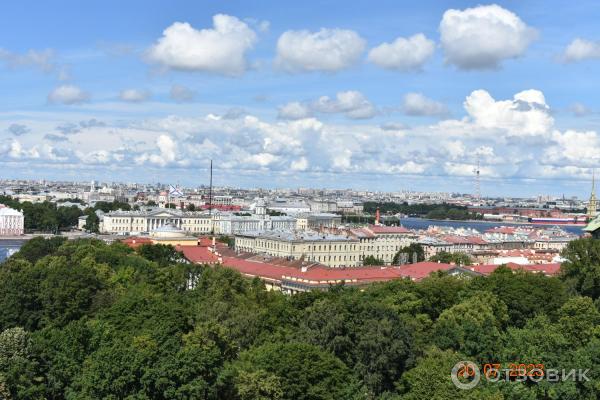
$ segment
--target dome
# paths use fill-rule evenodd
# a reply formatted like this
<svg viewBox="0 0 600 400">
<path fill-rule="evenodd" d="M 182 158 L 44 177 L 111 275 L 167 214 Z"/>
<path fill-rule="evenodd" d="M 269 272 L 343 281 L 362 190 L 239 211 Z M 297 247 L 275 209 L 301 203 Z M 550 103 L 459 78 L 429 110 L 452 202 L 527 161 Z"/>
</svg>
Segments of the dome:
<svg viewBox="0 0 600 400">
<path fill-rule="evenodd" d="M 154 237 L 165 238 L 176 238 L 185 237 L 186 235 L 185 231 L 174 226 L 170 224 L 166 224 L 155 229 L 151 231 L 150 236 Z"/>
</svg>

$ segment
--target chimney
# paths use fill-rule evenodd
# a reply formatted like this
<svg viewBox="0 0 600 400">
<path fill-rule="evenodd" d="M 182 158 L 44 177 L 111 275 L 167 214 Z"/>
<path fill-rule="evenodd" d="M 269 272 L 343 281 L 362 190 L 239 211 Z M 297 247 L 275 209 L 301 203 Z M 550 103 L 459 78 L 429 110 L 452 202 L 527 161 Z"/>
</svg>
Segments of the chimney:
<svg viewBox="0 0 600 400">
<path fill-rule="evenodd" d="M 376 209 L 375 220 L 375 225 L 380 225 L 380 212 L 379 208 Z"/>
</svg>

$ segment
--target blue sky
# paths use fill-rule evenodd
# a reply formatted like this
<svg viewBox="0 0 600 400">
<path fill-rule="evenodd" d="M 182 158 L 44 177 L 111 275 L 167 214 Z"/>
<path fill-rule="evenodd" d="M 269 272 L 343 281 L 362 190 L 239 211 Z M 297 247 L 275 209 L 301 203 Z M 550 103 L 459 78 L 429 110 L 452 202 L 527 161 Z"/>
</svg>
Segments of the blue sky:
<svg viewBox="0 0 600 400">
<path fill-rule="evenodd" d="M 208 159 L 214 159 L 218 183 L 251 187 L 321 187 L 387 190 L 473 191 L 473 168 L 480 161 L 484 195 L 588 195 L 591 172 L 600 159 L 598 128 L 600 41 L 597 25 L 600 3 L 581 1 L 575 7 L 563 2 L 538 1 L 485 3 L 471 2 L 324 1 L 314 2 L 233 1 L 225 2 L 170 1 L 87 2 L 63 1 L 33 2 L 24 1 L 1 4 L 0 47 L 0 161 L 6 177 L 81 180 L 205 183 Z"/>
</svg>

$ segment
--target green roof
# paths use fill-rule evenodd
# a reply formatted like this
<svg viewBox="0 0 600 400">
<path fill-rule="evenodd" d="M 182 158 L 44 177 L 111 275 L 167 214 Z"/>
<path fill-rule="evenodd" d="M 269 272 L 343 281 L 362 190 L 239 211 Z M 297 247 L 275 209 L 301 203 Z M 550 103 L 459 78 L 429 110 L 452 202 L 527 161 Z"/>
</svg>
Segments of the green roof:
<svg viewBox="0 0 600 400">
<path fill-rule="evenodd" d="M 588 224 L 583 230 L 587 232 L 593 232 L 599 229 L 600 229 L 600 218 L 598 217 L 596 217 L 596 218 L 589 222 Z"/>
</svg>

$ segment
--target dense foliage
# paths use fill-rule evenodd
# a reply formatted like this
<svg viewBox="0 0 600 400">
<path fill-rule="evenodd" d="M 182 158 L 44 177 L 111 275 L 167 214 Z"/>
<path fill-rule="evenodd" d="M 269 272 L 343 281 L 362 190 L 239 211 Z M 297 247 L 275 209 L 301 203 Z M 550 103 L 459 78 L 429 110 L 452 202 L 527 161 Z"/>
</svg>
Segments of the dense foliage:
<svg viewBox="0 0 600 400">
<path fill-rule="evenodd" d="M 77 206 L 61 207 L 56 204 L 48 201 L 37 203 L 25 202 L 21 202 L 9 196 L 0 195 L 0 203 L 14 209 L 22 211 L 24 215 L 24 227 L 27 232 L 36 231 L 57 233 L 60 230 L 68 229 L 77 225 L 78 219 L 83 213 Z"/>
<path fill-rule="evenodd" d="M 442 251 L 432 256 L 429 260 L 435 262 L 448 263 L 452 263 L 463 266 L 468 266 L 472 264 L 472 259 L 468 254 L 461 252 L 457 252 L 453 253 Z"/>
<path fill-rule="evenodd" d="M 400 213 L 412 216 L 417 216 L 432 219 L 448 219 L 457 220 L 480 219 L 483 217 L 479 214 L 469 212 L 467 208 L 463 206 L 450 205 L 445 203 L 441 204 L 409 204 L 405 202 L 401 203 L 387 202 L 364 202 L 364 213 L 374 214 L 379 207 L 381 215 L 390 214 L 396 214 Z"/>
<path fill-rule="evenodd" d="M 595 399 L 600 397 L 600 314 L 594 302 L 599 295 L 600 242 L 588 239 L 572 242 L 564 255 L 569 258 L 560 279 L 499 268 L 489 277 L 464 278 L 438 273 L 417 283 L 401 279 L 360 289 L 336 286 L 327 291 L 285 296 L 276 292 L 268 292 L 259 280 L 250 280 L 227 268 L 190 265 L 170 246 L 142 246 L 135 251 L 118 243 L 108 245 L 96 240 L 34 239 L 0 266 L 0 398 L 11 399 L 379 399 Z M 459 390 L 450 381 L 450 370 L 458 360 L 505 363 L 522 362 L 544 363 L 546 369 L 589 368 L 590 382 L 510 382 L 482 384 L 469 391 Z"/>
</svg>

